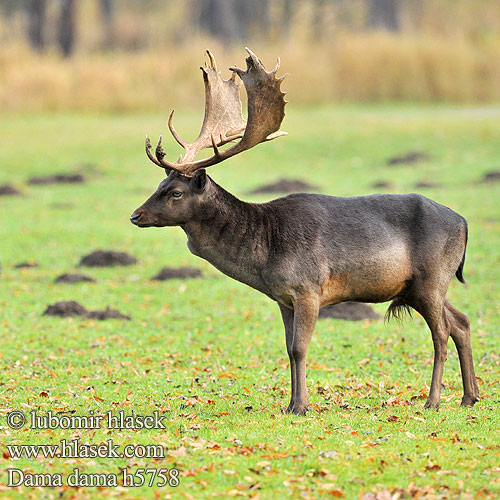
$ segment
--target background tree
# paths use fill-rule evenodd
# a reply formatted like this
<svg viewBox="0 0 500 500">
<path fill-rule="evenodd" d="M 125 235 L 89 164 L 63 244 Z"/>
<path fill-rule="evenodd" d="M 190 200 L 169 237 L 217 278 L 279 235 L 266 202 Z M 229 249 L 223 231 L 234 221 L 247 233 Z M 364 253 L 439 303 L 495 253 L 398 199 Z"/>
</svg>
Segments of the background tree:
<svg viewBox="0 0 500 500">
<path fill-rule="evenodd" d="M 108 49 L 114 47 L 114 33 L 113 22 L 115 11 L 115 6 L 113 0 L 99 0 L 100 8 L 103 27 L 103 47 Z"/>
<path fill-rule="evenodd" d="M 44 47 L 44 39 L 43 34 L 46 17 L 46 0 L 29 0 L 26 4 L 28 12 L 28 39 L 32 48 L 37 51 L 42 51 Z"/>
<path fill-rule="evenodd" d="M 395 32 L 400 30 L 400 18 L 399 13 L 400 1 L 396 0 L 368 0 L 368 24 L 370 28 L 379 29 L 383 29 Z"/>
<path fill-rule="evenodd" d="M 59 42 L 60 48 L 64 56 L 67 57 L 71 56 L 74 49 L 75 37 L 75 4 L 74 0 L 62 0 L 61 7 L 59 30 Z"/>
<path fill-rule="evenodd" d="M 195 15 L 193 16 L 200 29 L 213 36 L 227 42 L 244 40 L 253 35 L 257 35 L 268 34 L 270 27 L 269 0 L 203 0 L 192 3 L 192 8 Z"/>
<path fill-rule="evenodd" d="M 231 41 L 238 38 L 238 29 L 236 25 L 236 20 L 232 3 L 232 0 L 204 0 L 194 4 L 197 5 L 197 16 L 199 27 L 204 31 L 217 38 L 227 41 Z"/>
</svg>

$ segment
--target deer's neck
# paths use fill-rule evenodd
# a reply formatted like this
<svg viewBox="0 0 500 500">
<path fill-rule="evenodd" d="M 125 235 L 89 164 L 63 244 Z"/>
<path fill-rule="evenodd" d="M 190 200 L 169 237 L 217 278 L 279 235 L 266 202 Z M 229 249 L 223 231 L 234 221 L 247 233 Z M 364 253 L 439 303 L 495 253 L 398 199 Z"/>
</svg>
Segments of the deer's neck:
<svg viewBox="0 0 500 500">
<path fill-rule="evenodd" d="M 265 293 L 269 292 L 261 277 L 261 273 L 268 257 L 268 223 L 265 212 L 260 205 L 246 203 L 238 199 L 210 180 L 210 190 L 208 198 L 195 217 L 181 226 L 188 238 L 188 248 L 194 254 L 205 259 L 225 274 Z"/>
</svg>

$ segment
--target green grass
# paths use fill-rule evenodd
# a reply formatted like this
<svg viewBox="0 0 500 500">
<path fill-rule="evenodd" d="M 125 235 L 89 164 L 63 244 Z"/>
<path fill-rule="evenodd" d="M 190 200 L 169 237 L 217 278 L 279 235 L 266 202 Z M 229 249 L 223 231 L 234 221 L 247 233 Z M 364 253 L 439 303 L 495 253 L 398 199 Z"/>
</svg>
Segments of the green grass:
<svg viewBox="0 0 500 500">
<path fill-rule="evenodd" d="M 0 197 L 0 331 L 0 394 L 1 498 L 19 498 L 23 493 L 42 498 L 219 498 L 237 496 L 266 499 L 293 498 L 362 497 L 369 492 L 404 490 L 403 497 L 454 498 L 494 498 L 500 496 L 500 344 L 499 333 L 500 233 L 499 184 L 478 183 L 485 172 L 500 168 L 499 111 L 405 106 L 349 107 L 301 110 L 290 107 L 283 127 L 291 135 L 259 147 L 210 170 L 210 174 L 229 191 L 247 200 L 262 201 L 269 198 L 247 194 L 255 187 L 284 177 L 305 179 L 325 193 L 348 196 L 383 191 L 371 187 L 377 180 L 390 182 L 390 193 L 419 191 L 459 212 L 469 220 L 470 238 L 465 268 L 467 287 L 453 281 L 448 297 L 471 318 L 473 347 L 482 400 L 472 409 L 459 408 L 462 391 L 457 354 L 450 340 L 440 411 L 423 411 L 432 369 L 432 337 L 420 316 L 404 323 L 319 321 L 308 355 L 308 386 L 313 409 L 305 418 L 281 414 L 289 399 L 289 376 L 284 334 L 277 306 L 261 294 L 226 277 L 188 252 L 183 232 L 177 228 L 138 230 L 127 219 L 155 188 L 164 174 L 147 160 L 142 148 L 145 131 L 153 137 L 166 130 L 166 116 L 14 115 L 0 117 L 0 184 L 12 183 L 24 192 L 22 197 Z M 179 487 L 30 489 L 6 487 L 7 467 L 66 476 L 76 467 L 83 472 L 117 473 L 127 465 L 133 471 L 140 467 L 177 468 L 181 471 Z M 109 411 L 148 415 L 157 410 L 166 416 L 166 430 L 60 430 L 8 429 L 4 416 L 11 410 L 105 414 Z M 49 444 L 78 437 L 88 443 L 161 444 L 168 448 L 166 459 L 8 459 L 6 444 Z M 84 270 L 98 282 L 72 285 L 53 284 L 55 276 L 76 270 L 80 256 L 98 248 L 127 251 L 139 259 L 137 266 Z M 41 315 L 48 304 L 73 298 L 91 310 L 109 305 L 131 316 L 133 321 L 53 318 Z M 29 186 L 25 183 L 29 176 L 71 171 L 82 167 L 89 181 L 80 185 Z M 149 278 L 165 265 L 200 267 L 206 278 L 198 280 L 155 282 Z M 387 167 L 386 158 L 413 150 L 426 151 L 433 159 L 413 166 Z M 176 122 L 180 133 L 193 137 L 201 117 L 180 112 Z M 16 269 L 14 264 L 33 258 L 40 264 L 34 269 Z M 414 189 L 419 180 L 439 184 L 431 189 Z M 178 152 L 170 142 L 169 151 L 174 159 Z M 376 305 L 381 314 L 387 305 Z"/>
</svg>

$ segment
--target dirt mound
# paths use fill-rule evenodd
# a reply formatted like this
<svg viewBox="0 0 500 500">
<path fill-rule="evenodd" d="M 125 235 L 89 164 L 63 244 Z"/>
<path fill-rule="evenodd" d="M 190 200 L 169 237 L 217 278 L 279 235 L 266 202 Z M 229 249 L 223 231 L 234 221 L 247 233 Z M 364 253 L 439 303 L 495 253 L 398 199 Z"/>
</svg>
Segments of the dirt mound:
<svg viewBox="0 0 500 500">
<path fill-rule="evenodd" d="M 416 183 L 414 187 L 417 188 L 437 188 L 442 186 L 440 184 L 427 181 L 419 181 L 421 182 Z"/>
<path fill-rule="evenodd" d="M 0 196 L 8 196 L 21 195 L 21 192 L 14 187 L 14 186 L 7 184 L 3 185 L 0 185 Z"/>
<path fill-rule="evenodd" d="M 358 321 L 366 319 L 377 319 L 381 316 L 373 310 L 368 304 L 348 301 L 322 308 L 319 313 L 319 319 L 332 318 L 354 321 Z"/>
<path fill-rule="evenodd" d="M 489 183 L 500 182 L 500 171 L 496 170 L 497 171 L 492 171 L 485 173 L 481 181 L 479 182 L 484 183 Z"/>
<path fill-rule="evenodd" d="M 137 263 L 137 259 L 124 252 L 120 252 L 111 250 L 97 250 L 81 258 L 79 266 L 96 267 L 101 267 L 124 266 L 132 265 Z"/>
<path fill-rule="evenodd" d="M 119 319 L 132 320 L 129 316 L 122 314 L 119 310 L 108 308 L 101 310 L 90 311 L 87 316 L 91 319 L 103 320 L 110 319 Z"/>
<path fill-rule="evenodd" d="M 63 317 L 83 316 L 92 319 L 103 320 L 110 319 L 120 319 L 131 320 L 129 316 L 124 315 L 119 311 L 108 307 L 103 310 L 88 311 L 84 306 L 75 301 L 61 301 L 47 307 L 43 314 L 44 315 Z"/>
<path fill-rule="evenodd" d="M 46 176 L 33 177 L 28 180 L 28 184 L 34 185 L 55 184 L 61 183 L 65 184 L 70 183 L 81 183 L 85 182 L 85 177 L 81 174 L 75 173 L 73 174 L 58 174 Z"/>
<path fill-rule="evenodd" d="M 413 164 L 425 161 L 428 161 L 432 158 L 429 154 L 421 152 L 415 151 L 399 156 L 393 157 L 387 160 L 387 164 L 393 166 L 401 165 L 406 164 Z"/>
<path fill-rule="evenodd" d="M 88 313 L 87 309 L 77 302 L 75 301 L 61 301 L 51 305 L 49 305 L 44 312 L 43 315 L 57 316 L 61 317 L 82 316 L 86 316 Z"/>
<path fill-rule="evenodd" d="M 56 283 L 68 283 L 89 282 L 95 282 L 95 281 L 92 277 L 82 274 L 63 274 L 59 276 L 53 281 Z"/>
<path fill-rule="evenodd" d="M 156 280 L 161 281 L 173 279 L 182 279 L 197 278 L 203 276 L 200 270 L 195 268 L 187 267 L 175 268 L 165 267 L 160 270 L 158 274 L 152 277 L 151 280 Z"/>
<path fill-rule="evenodd" d="M 372 187 L 378 189 L 388 189 L 392 188 L 392 184 L 390 182 L 384 181 L 379 181 L 372 184 Z"/>
<path fill-rule="evenodd" d="M 307 192 L 313 191 L 317 191 L 319 188 L 308 183 L 300 180 L 295 180 L 281 179 L 274 183 L 262 186 L 252 191 L 251 190 L 251 194 L 280 193 Z"/>
<path fill-rule="evenodd" d="M 35 261 L 27 261 L 16 264 L 14 267 L 18 269 L 27 268 L 33 268 L 38 267 L 39 264 Z"/>
</svg>

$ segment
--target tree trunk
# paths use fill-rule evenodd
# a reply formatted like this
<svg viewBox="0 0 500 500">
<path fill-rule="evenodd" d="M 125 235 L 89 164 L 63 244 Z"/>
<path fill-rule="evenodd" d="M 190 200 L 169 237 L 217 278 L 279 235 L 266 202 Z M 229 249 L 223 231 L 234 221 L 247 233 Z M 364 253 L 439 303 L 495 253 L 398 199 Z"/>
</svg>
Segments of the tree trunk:
<svg viewBox="0 0 500 500">
<path fill-rule="evenodd" d="M 325 28 L 325 8 L 326 0 L 316 0 L 314 4 L 313 18 L 312 21 L 313 35 L 315 40 L 319 41 L 324 38 Z"/>
<path fill-rule="evenodd" d="M 373 29 L 382 29 L 395 32 L 400 30 L 399 11 L 400 4 L 399 0 L 368 0 L 369 5 L 368 20 L 369 27 Z"/>
<path fill-rule="evenodd" d="M 253 36 L 268 37 L 270 31 L 271 23 L 268 0 L 233 0 L 233 7 L 237 24 L 237 34 L 239 39 L 244 41 Z"/>
<path fill-rule="evenodd" d="M 64 56 L 68 57 L 72 55 L 74 49 L 75 35 L 75 4 L 74 0 L 62 0 L 59 30 L 59 42 L 60 48 Z"/>
<path fill-rule="evenodd" d="M 217 38 L 227 41 L 232 41 L 238 38 L 238 31 L 235 17 L 234 6 L 232 0 L 204 0 L 202 4 L 200 15 L 200 24 L 201 28 Z"/>
<path fill-rule="evenodd" d="M 32 48 L 37 51 L 42 51 L 44 47 L 43 29 L 45 22 L 46 0 L 30 0 L 27 4 L 29 22 L 28 31 L 28 36 L 29 42 Z"/>
<path fill-rule="evenodd" d="M 293 17 L 295 10 L 296 5 L 295 4 L 295 0 L 284 0 L 282 10 L 282 19 L 281 21 L 282 33 L 284 37 L 288 37 L 290 34 Z"/>
<path fill-rule="evenodd" d="M 114 10 L 114 4 L 113 0 L 100 0 L 100 6 L 102 18 L 103 34 L 103 46 L 108 49 L 113 47 L 114 43 L 114 30 L 113 26 Z"/>
</svg>

